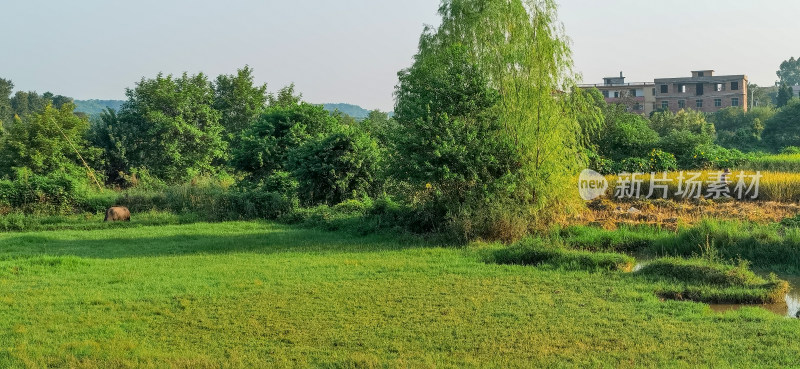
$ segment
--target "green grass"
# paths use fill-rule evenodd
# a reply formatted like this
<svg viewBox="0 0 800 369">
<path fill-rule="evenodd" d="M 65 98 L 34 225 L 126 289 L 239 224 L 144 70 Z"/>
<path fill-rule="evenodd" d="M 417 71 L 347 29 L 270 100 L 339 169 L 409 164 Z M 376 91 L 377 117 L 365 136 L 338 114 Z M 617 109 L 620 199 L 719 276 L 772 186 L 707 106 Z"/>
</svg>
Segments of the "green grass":
<svg viewBox="0 0 800 369">
<path fill-rule="evenodd" d="M 90 213 L 66 215 L 53 215 L 45 216 L 33 214 L 15 213 L 0 215 L 0 232 L 44 231 L 57 230 L 94 230 L 163 225 L 186 224 L 200 221 L 200 216 L 193 213 L 176 214 L 168 212 L 152 210 L 135 214 L 130 222 L 112 224 L 103 222 L 106 213 Z"/>
<path fill-rule="evenodd" d="M 616 253 L 599 253 L 567 249 L 559 244 L 555 244 L 548 240 L 539 238 L 527 238 L 510 247 L 495 245 L 484 250 L 479 250 L 485 262 L 500 264 L 537 266 L 563 270 L 608 271 L 621 271 L 630 272 L 635 264 L 635 259 L 629 256 Z"/>
<path fill-rule="evenodd" d="M 737 169 L 756 171 L 790 172 L 800 172 L 800 154 L 781 154 L 777 155 L 751 156 L 744 165 Z"/>
<path fill-rule="evenodd" d="M 486 263 L 480 256 L 485 244 L 461 248 L 439 248 L 384 236 L 360 237 L 258 222 L 127 227 L 81 231 L 74 230 L 0 234 L 0 367 L 305 367 L 348 368 L 393 367 L 610 367 L 665 366 L 774 367 L 798 365 L 796 354 L 800 348 L 800 323 L 755 307 L 719 314 L 700 303 L 660 300 L 655 293 L 662 284 L 630 273 L 570 270 Z"/>
<path fill-rule="evenodd" d="M 789 291 L 789 284 L 785 281 L 780 280 L 773 275 L 767 280 L 750 271 L 748 262 L 741 262 L 737 265 L 701 258 L 684 259 L 678 258 L 662 258 L 649 262 L 635 274 L 653 281 L 663 283 L 657 292 L 658 295 L 666 298 L 716 303 L 739 304 L 743 303 L 756 304 L 772 304 L 782 302 Z"/>
<path fill-rule="evenodd" d="M 699 256 L 711 250 L 722 259 L 729 261 L 744 259 L 749 261 L 755 267 L 785 274 L 800 274 L 800 227 L 797 219 L 792 218 L 780 223 L 759 224 L 750 222 L 726 221 L 707 219 L 695 225 L 682 227 L 675 231 L 649 226 L 625 227 L 611 231 L 594 227 L 578 226 L 552 231 L 551 238 L 572 248 L 591 251 L 616 252 L 652 257 L 668 256 L 683 257 Z"/>
</svg>

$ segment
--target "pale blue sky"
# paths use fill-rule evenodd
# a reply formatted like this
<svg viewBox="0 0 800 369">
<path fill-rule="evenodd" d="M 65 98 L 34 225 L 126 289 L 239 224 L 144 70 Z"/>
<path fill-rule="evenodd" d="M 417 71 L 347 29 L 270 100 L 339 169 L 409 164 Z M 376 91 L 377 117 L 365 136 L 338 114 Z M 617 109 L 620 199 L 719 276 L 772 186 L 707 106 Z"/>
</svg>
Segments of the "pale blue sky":
<svg viewBox="0 0 800 369">
<path fill-rule="evenodd" d="M 130 87 L 143 76 L 151 77 L 160 71 L 171 73 L 203 71 L 212 76 L 231 72 L 247 63 L 254 68 L 258 82 L 267 82 L 271 91 L 294 81 L 309 102 L 346 102 L 391 111 L 397 71 L 409 65 L 424 24 L 437 23 L 438 0 L 355 0 L 339 1 L 307 0 L 288 1 L 254 0 L 140 0 L 136 1 L 80 0 L 59 2 L 39 0 L 14 1 L 0 0 L 4 31 L 0 47 L 0 77 L 13 79 L 18 89 L 54 92 L 79 98 L 123 99 L 125 87 Z M 587 83 L 601 82 L 601 78 L 624 71 L 630 82 L 687 75 L 692 69 L 714 69 L 723 74 L 748 74 L 758 84 L 773 84 L 778 63 L 792 55 L 800 56 L 800 0 L 769 0 L 765 1 L 723 0 L 561 0 L 560 15 L 573 42 L 576 67 Z"/>
</svg>

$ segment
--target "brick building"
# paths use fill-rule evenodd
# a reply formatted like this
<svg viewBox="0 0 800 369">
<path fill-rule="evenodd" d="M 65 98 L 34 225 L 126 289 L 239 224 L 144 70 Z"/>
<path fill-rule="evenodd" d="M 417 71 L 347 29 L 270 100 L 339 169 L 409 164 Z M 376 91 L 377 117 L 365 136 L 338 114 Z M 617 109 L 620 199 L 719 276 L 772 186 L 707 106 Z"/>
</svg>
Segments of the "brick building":
<svg viewBox="0 0 800 369">
<path fill-rule="evenodd" d="M 580 85 L 579 87 L 584 89 L 597 88 L 603 95 L 607 103 L 612 104 L 621 104 L 627 106 L 629 112 L 648 115 L 656 109 L 655 90 L 655 86 L 652 82 L 626 83 L 624 75 L 621 71 L 619 77 L 606 77 L 603 84 L 590 84 Z"/>
<path fill-rule="evenodd" d="M 690 109 L 710 113 L 729 107 L 741 107 L 746 111 L 748 107 L 748 81 L 745 75 L 714 76 L 714 70 L 691 71 L 692 77 L 674 78 L 664 78 L 654 79 L 656 108 L 668 110 L 675 112 L 685 109 Z"/>
</svg>

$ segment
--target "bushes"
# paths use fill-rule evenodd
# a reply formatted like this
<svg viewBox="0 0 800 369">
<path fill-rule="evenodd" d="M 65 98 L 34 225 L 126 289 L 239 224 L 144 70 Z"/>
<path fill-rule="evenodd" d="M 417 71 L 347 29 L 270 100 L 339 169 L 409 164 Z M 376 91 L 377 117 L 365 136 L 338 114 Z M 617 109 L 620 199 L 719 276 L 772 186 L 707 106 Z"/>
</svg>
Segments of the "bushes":
<svg viewBox="0 0 800 369">
<path fill-rule="evenodd" d="M 382 154 L 375 140 L 368 135 L 353 128 L 343 127 L 341 131 L 330 135 L 322 139 L 309 142 L 292 152 L 289 165 L 298 183 L 297 193 L 302 203 L 310 205 L 319 204 L 333 205 L 349 199 L 375 194 L 379 186 L 380 164 Z"/>
<path fill-rule="evenodd" d="M 23 169 L 18 169 L 14 180 L 0 179 L 0 214 L 5 207 L 7 212 L 13 210 L 18 212 L 42 214 L 64 214 L 76 211 L 89 211 L 93 212 L 106 207 L 111 197 L 111 192 L 98 193 L 91 189 L 87 179 L 73 176 L 66 172 L 55 172 L 45 175 L 38 175 Z"/>
<path fill-rule="evenodd" d="M 268 188 L 256 186 L 250 187 L 224 187 L 216 183 L 211 182 L 194 185 L 190 184 L 171 186 L 162 191 L 142 191 L 134 189 L 125 192 L 117 199 L 117 204 L 129 207 L 133 213 L 155 210 L 171 211 L 177 213 L 195 213 L 205 220 L 210 221 L 240 220 L 249 219 L 276 219 L 293 211 L 297 205 L 296 199 L 289 194 L 269 190 Z"/>
<path fill-rule="evenodd" d="M 765 142 L 775 149 L 791 146 L 800 146 L 800 101 L 793 100 L 770 119 L 766 122 L 762 137 Z"/>
<path fill-rule="evenodd" d="M 702 145 L 694 148 L 689 157 L 686 157 L 682 167 L 687 168 L 710 169 L 738 168 L 748 162 L 749 158 L 737 149 L 726 149 L 717 145 L 710 144 L 708 145 Z"/>
</svg>

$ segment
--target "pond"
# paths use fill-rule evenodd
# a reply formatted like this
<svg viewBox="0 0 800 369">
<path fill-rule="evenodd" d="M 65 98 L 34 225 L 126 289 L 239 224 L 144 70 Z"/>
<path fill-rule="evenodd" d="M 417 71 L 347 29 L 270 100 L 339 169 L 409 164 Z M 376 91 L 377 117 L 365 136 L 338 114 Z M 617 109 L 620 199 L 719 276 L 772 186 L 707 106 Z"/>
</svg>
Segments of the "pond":
<svg viewBox="0 0 800 369">
<path fill-rule="evenodd" d="M 713 311 L 722 313 L 727 311 L 736 310 L 745 307 L 760 307 L 782 316 L 793 318 L 800 318 L 800 276 L 779 276 L 779 278 L 788 281 L 791 287 L 789 292 L 785 297 L 784 303 L 768 304 L 708 304 Z M 636 263 L 633 269 L 633 273 L 639 271 L 646 265 L 650 258 L 644 257 L 640 254 L 635 257 L 640 261 Z M 765 277 L 768 273 L 758 273 Z"/>
</svg>

